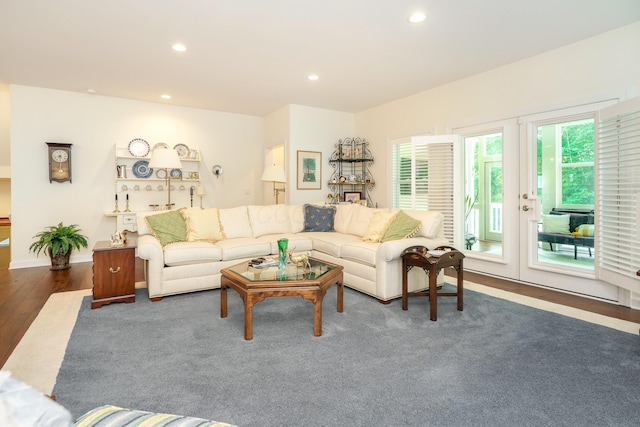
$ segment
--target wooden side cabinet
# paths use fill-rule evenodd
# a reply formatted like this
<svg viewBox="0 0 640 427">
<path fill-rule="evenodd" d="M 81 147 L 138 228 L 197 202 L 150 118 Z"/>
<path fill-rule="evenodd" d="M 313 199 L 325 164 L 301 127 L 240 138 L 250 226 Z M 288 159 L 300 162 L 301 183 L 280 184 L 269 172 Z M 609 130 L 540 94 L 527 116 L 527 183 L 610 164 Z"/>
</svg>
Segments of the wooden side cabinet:
<svg viewBox="0 0 640 427">
<path fill-rule="evenodd" d="M 112 247 L 109 241 L 101 241 L 96 243 L 93 249 L 93 297 L 91 305 L 92 309 L 114 302 L 120 302 L 131 303 L 135 302 L 135 245 L 128 243 L 124 246 L 120 247 Z"/>
</svg>

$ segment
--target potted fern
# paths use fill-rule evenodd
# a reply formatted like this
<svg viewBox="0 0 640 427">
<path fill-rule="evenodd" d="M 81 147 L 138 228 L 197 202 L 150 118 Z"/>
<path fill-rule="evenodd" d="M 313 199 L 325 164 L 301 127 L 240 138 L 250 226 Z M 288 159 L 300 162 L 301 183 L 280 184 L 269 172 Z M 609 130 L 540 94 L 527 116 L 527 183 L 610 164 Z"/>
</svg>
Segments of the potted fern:
<svg viewBox="0 0 640 427">
<path fill-rule="evenodd" d="M 87 237 L 81 234 L 80 230 L 76 224 L 65 226 L 61 222 L 56 226 L 51 226 L 45 227 L 45 231 L 40 232 L 34 236 L 35 242 L 33 242 L 29 248 L 29 252 L 35 252 L 38 256 L 42 250 L 46 250 L 51 260 L 51 270 L 60 270 L 70 268 L 69 259 L 73 248 L 80 250 L 81 246 L 85 248 L 88 246 Z"/>
</svg>

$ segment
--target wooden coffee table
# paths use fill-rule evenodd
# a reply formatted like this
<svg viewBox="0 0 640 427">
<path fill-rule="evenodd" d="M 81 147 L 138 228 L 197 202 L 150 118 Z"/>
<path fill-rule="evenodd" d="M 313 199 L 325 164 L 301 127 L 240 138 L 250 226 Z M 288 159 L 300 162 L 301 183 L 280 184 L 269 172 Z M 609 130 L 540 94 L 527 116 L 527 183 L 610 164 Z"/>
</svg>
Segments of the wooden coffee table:
<svg viewBox="0 0 640 427">
<path fill-rule="evenodd" d="M 337 312 L 343 312 L 343 295 L 344 291 L 343 278 L 343 267 L 338 265 L 318 260 L 313 258 L 309 258 L 311 268 L 300 267 L 290 264 L 280 272 L 277 267 L 257 268 L 249 266 L 248 261 L 221 270 L 221 318 L 227 318 L 227 288 L 232 288 L 240 295 L 244 303 L 245 340 L 252 340 L 252 310 L 254 305 L 268 297 L 278 297 L 299 296 L 310 301 L 314 304 L 314 336 L 322 336 L 322 302 L 327 290 L 335 284 L 338 284 L 337 297 Z"/>
</svg>

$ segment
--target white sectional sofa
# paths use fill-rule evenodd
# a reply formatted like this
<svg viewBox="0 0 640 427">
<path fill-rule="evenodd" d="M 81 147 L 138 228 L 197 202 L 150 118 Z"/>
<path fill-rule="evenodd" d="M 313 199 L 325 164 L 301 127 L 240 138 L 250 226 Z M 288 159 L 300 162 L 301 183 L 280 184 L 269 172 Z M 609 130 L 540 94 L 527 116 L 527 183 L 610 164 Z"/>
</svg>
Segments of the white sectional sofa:
<svg viewBox="0 0 640 427">
<path fill-rule="evenodd" d="M 420 221 L 412 237 L 382 242 L 370 241 L 380 237 L 399 210 L 367 208 L 358 204 L 328 206 L 336 211 L 333 218 L 333 231 L 302 231 L 309 228 L 309 213 L 315 205 L 279 205 L 261 206 L 253 205 L 224 209 L 184 209 L 179 211 L 185 219 L 187 240 L 162 245 L 155 231 L 149 224 L 163 217 L 147 218 L 160 212 L 137 213 L 138 239 L 138 256 L 145 261 L 146 280 L 150 298 L 155 301 L 162 297 L 187 292 L 219 288 L 222 269 L 249 259 L 277 254 L 277 239 L 288 237 L 290 250 L 343 266 L 345 285 L 385 302 L 401 296 L 401 252 L 410 246 L 421 245 L 430 248 L 448 244 L 443 232 L 443 215 L 439 212 L 406 210 L 402 213 Z M 411 291 L 428 287 L 428 277 L 419 269 L 412 269 L 409 281 Z"/>
</svg>

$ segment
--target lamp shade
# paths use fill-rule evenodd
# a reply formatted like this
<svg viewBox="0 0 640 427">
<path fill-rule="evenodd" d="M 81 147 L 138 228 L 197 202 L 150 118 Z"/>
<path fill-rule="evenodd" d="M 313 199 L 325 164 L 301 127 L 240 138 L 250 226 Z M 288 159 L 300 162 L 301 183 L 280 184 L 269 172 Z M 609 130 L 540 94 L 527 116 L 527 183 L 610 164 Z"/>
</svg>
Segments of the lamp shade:
<svg viewBox="0 0 640 427">
<path fill-rule="evenodd" d="M 199 185 L 196 189 L 196 194 L 199 196 L 203 196 L 205 195 L 205 191 L 204 187 Z"/>
<path fill-rule="evenodd" d="M 181 161 L 176 151 L 171 149 L 159 147 L 153 150 L 149 164 L 149 168 L 156 169 L 181 169 L 182 167 Z"/>
<path fill-rule="evenodd" d="M 282 166 L 270 165 L 265 168 L 261 178 L 262 181 L 277 182 L 286 182 L 286 177 L 284 169 Z"/>
</svg>

